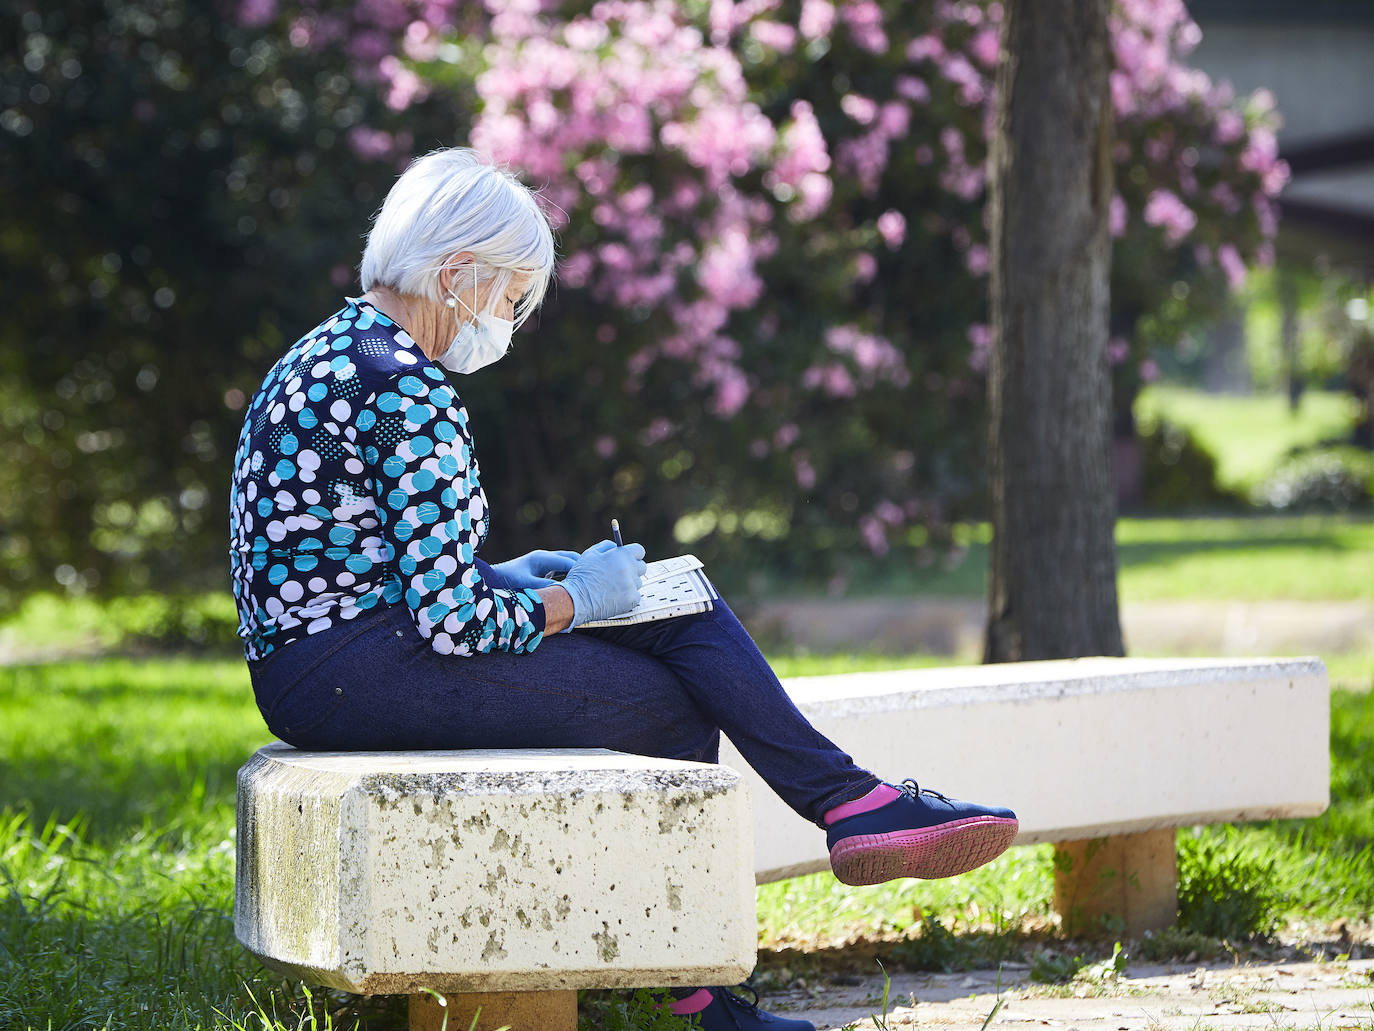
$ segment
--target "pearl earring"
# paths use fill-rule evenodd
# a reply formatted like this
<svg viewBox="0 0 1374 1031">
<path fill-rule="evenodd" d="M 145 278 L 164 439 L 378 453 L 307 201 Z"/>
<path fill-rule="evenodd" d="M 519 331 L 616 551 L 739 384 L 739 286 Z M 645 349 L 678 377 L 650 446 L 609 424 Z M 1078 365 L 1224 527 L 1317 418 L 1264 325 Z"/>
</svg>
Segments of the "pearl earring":
<svg viewBox="0 0 1374 1031">
<path fill-rule="evenodd" d="M 445 302 L 447 307 L 452 308 L 456 307 L 456 303 L 454 298 L 450 297 Z"/>
</svg>

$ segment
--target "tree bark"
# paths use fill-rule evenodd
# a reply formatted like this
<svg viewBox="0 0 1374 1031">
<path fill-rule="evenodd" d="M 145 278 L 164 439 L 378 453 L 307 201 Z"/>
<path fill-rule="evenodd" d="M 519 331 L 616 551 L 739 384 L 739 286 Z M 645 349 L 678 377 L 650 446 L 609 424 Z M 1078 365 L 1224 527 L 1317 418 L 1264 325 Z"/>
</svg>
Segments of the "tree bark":
<svg viewBox="0 0 1374 1031">
<path fill-rule="evenodd" d="M 1116 506 L 1111 464 L 1111 389 L 1106 350 L 1109 304 L 1112 113 L 1109 92 L 1108 0 L 1012 0 L 1006 4 L 996 128 L 990 154 L 993 346 L 989 364 L 991 502 L 993 529 L 985 662 L 1124 654 L 1118 611 L 1114 533 Z"/>
</svg>

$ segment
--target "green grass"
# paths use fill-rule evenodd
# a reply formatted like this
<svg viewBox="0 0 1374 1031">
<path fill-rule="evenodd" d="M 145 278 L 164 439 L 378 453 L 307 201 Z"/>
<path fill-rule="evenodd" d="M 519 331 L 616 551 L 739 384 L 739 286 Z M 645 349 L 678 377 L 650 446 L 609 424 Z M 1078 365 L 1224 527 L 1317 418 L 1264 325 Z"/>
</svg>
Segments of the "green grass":
<svg viewBox="0 0 1374 1031">
<path fill-rule="evenodd" d="M 1341 516 L 1257 517 L 1232 518 L 1152 519 L 1122 519 L 1117 528 L 1120 575 L 1119 587 L 1122 600 L 1374 600 L 1374 519 Z"/>
<path fill-rule="evenodd" d="M 1343 515 L 1276 516 L 1258 515 L 1233 517 L 1121 518 L 1116 525 L 1120 596 L 1126 601 L 1199 600 L 1374 600 L 1374 517 Z M 850 579 L 849 596 L 983 597 L 986 586 L 990 525 L 980 524 L 960 527 L 960 538 L 966 542 L 956 558 L 924 568 L 860 562 Z"/>
<path fill-rule="evenodd" d="M 392 1000 L 357 1003 L 336 992 L 307 993 L 263 971 L 236 946 L 231 928 L 235 770 L 267 738 L 240 661 L 188 660 L 108 660 L 0 668 L 0 948 L 0 1028 L 52 1030 L 98 1028 L 162 1031 L 315 1027 L 303 1014 L 314 1011 L 320 1026 L 351 1027 L 357 1017 L 376 1030 L 404 1027 L 403 1009 Z M 906 938 L 892 947 L 899 962 L 956 966 L 973 956 L 966 944 L 1014 928 L 1043 921 L 1049 910 L 1051 876 L 1048 848 L 1021 848 L 964 879 L 849 889 L 820 874 L 759 888 L 760 941 L 769 946 L 870 937 Z M 1289 918 L 1368 918 L 1374 904 L 1374 694 L 1333 694 L 1333 808 L 1319 819 L 1208 831 L 1273 865 Z M 789 674 L 830 671 L 833 661 L 798 658 L 779 665 Z M 280 1025 L 255 1019 L 259 1006 L 282 1017 Z"/>
<path fill-rule="evenodd" d="M 1175 385 L 1153 384 L 1141 393 L 1134 410 L 1143 428 L 1154 425 L 1161 417 L 1185 428 L 1218 460 L 1218 481 L 1224 486 L 1246 493 L 1264 479 L 1291 449 L 1334 439 L 1345 440 L 1357 419 L 1358 405 L 1350 394 L 1322 391 L 1305 391 L 1298 412 L 1290 412 L 1286 396 L 1279 394 L 1244 396 L 1217 395 Z"/>
</svg>

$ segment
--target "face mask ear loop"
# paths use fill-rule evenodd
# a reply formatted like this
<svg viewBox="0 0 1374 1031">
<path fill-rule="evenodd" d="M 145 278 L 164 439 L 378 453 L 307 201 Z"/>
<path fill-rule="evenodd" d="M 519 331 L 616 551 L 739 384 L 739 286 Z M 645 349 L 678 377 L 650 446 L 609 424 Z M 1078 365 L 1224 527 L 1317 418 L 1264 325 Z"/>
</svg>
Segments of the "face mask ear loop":
<svg viewBox="0 0 1374 1031">
<path fill-rule="evenodd" d="M 451 291 L 450 296 L 455 300 L 457 305 L 459 305 L 471 315 L 471 321 L 476 322 L 478 318 L 478 314 L 462 300 L 461 291 Z M 474 304 L 476 303 L 476 292 L 478 283 L 476 266 L 475 261 L 471 266 L 473 272 Z M 455 305 L 454 310 L 455 320 L 457 323 L 458 315 L 458 311 Z M 459 323 L 460 328 L 463 323 Z"/>
</svg>

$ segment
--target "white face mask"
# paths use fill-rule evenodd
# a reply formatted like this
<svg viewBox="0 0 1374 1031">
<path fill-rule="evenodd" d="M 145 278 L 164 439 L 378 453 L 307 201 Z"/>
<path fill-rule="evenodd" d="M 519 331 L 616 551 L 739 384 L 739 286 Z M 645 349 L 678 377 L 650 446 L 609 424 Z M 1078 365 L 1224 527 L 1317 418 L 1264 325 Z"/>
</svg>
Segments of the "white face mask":
<svg viewBox="0 0 1374 1031">
<path fill-rule="evenodd" d="M 487 313 L 479 314 L 473 312 L 474 320 L 462 323 L 446 352 L 436 360 L 443 367 L 457 374 L 470 374 L 496 362 L 506 354 L 510 348 L 514 325 L 513 321 L 500 318 Z M 455 320 L 459 319 L 456 304 L 472 312 L 455 292 L 449 299 L 449 306 L 454 308 Z M 474 298 L 476 293 L 476 267 L 473 268 Z"/>
</svg>

